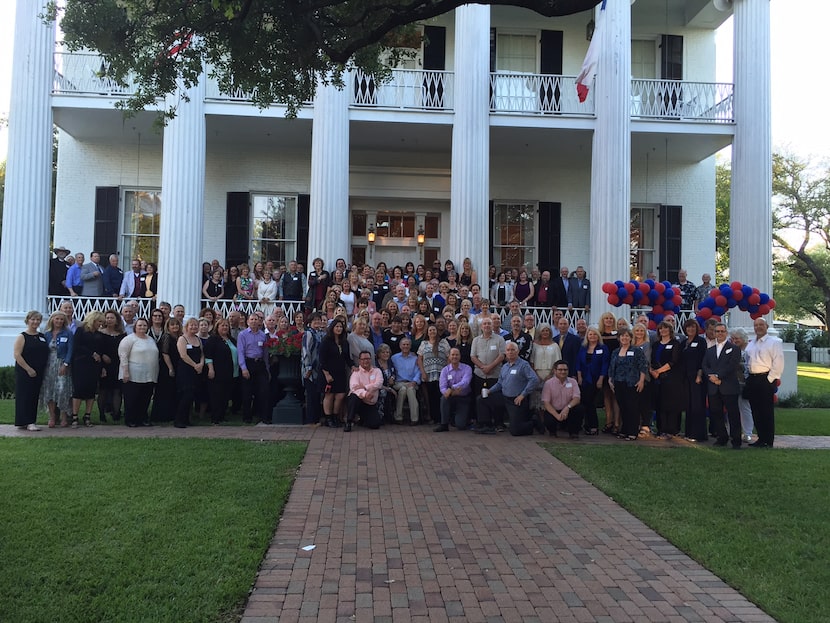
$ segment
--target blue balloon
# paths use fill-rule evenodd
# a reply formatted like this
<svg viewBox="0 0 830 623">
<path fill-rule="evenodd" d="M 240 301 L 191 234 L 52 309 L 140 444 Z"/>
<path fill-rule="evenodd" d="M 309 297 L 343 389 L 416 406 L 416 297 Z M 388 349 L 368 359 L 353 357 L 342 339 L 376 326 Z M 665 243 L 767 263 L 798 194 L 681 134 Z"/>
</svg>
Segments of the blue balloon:
<svg viewBox="0 0 830 623">
<path fill-rule="evenodd" d="M 738 301 L 737 301 L 733 298 L 728 298 L 727 300 L 727 304 L 728 308 L 733 308 L 738 305 Z"/>
<path fill-rule="evenodd" d="M 672 285 L 670 281 L 664 281 L 662 282 L 666 289 L 666 290 L 670 290 L 672 289 Z"/>
<path fill-rule="evenodd" d="M 649 285 L 651 289 L 653 289 L 655 285 L 655 281 L 652 279 L 648 279 L 644 282 Z"/>
<path fill-rule="evenodd" d="M 728 297 L 732 297 L 734 294 L 731 288 L 728 284 L 721 284 L 719 287 L 720 292 L 725 296 Z"/>
<path fill-rule="evenodd" d="M 766 304 L 769 302 L 770 298 L 768 294 L 764 293 L 760 293 L 759 296 L 760 300 L 760 304 Z"/>
<path fill-rule="evenodd" d="M 737 303 L 740 310 L 745 311 L 747 311 L 749 307 L 749 303 L 748 303 L 747 299 L 743 299 Z"/>
<path fill-rule="evenodd" d="M 624 287 L 619 287 L 617 292 L 618 296 L 621 300 L 627 297 L 628 293 L 625 289 Z"/>
<path fill-rule="evenodd" d="M 654 303 L 660 295 L 657 291 L 652 289 L 647 294 L 648 300 L 652 303 Z"/>
<path fill-rule="evenodd" d="M 719 306 L 715 306 L 712 311 L 713 311 L 713 315 L 722 316 L 725 312 L 726 311 L 723 307 Z"/>
<path fill-rule="evenodd" d="M 715 307 L 715 302 L 714 298 L 710 297 L 708 297 L 704 299 L 700 305 L 701 308 L 710 308 L 710 309 Z"/>
<path fill-rule="evenodd" d="M 638 303 L 643 297 L 645 295 L 639 290 L 635 290 L 633 294 L 633 297 L 634 301 Z"/>
<path fill-rule="evenodd" d="M 751 313 L 755 313 L 759 311 L 759 309 L 760 305 L 749 305 L 748 307 L 748 311 Z"/>
<path fill-rule="evenodd" d="M 657 323 L 663 322 L 664 316 L 663 314 L 653 314 L 653 320 Z"/>
<path fill-rule="evenodd" d="M 618 280 L 614 282 L 615 286 L 619 289 L 620 288 L 624 288 L 624 282 L 620 280 Z"/>
<path fill-rule="evenodd" d="M 741 289 L 744 295 L 744 297 L 749 297 L 753 292 L 753 288 L 747 285 L 743 285 Z"/>
</svg>

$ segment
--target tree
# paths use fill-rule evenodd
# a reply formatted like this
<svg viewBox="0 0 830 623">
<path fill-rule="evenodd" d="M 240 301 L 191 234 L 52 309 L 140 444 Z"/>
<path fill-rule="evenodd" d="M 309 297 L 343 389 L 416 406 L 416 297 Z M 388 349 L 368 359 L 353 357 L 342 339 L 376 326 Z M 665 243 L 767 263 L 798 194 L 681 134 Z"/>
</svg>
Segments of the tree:
<svg viewBox="0 0 830 623">
<path fill-rule="evenodd" d="M 223 90 L 241 89 L 251 94 L 252 101 L 263 108 L 277 102 L 285 104 L 292 115 L 303 102 L 312 99 L 319 79 L 342 86 L 342 71 L 357 66 L 381 79 L 388 74 L 388 67 L 420 46 L 421 38 L 414 23 L 444 14 L 464 4 L 466 0 L 321 0 L 154 0 L 65 0 L 65 8 L 59 9 L 57 0 L 51 0 L 46 17 L 55 20 L 62 11 L 60 23 L 68 50 L 90 49 L 99 51 L 106 61 L 102 69 L 107 78 L 125 83 L 129 75 L 138 90 L 121 108 L 136 110 L 155 105 L 156 99 L 176 92 L 179 79 L 186 89 L 198 83 L 205 63 Z M 595 7 L 601 0 L 482 0 L 480 4 L 503 4 L 528 8 L 546 16 L 569 15 Z M 175 110 L 169 106 L 164 115 L 171 117 Z M 387 63 L 381 64 L 382 51 L 387 53 Z"/>
<path fill-rule="evenodd" d="M 826 166 L 822 169 L 814 167 L 809 161 L 788 154 L 773 154 L 773 244 L 785 253 L 784 259 L 777 264 L 775 275 L 777 312 L 797 318 L 810 314 L 818 318 L 825 326 L 830 315 L 830 170 Z M 777 305 L 783 302 L 785 307 L 781 310 Z M 779 302 L 779 287 L 782 295 Z"/>
<path fill-rule="evenodd" d="M 716 275 L 713 276 L 713 282 L 728 282 L 729 274 L 730 228 L 730 203 L 731 181 L 731 168 L 729 164 L 719 162 L 716 166 L 716 246 L 715 269 Z"/>
</svg>

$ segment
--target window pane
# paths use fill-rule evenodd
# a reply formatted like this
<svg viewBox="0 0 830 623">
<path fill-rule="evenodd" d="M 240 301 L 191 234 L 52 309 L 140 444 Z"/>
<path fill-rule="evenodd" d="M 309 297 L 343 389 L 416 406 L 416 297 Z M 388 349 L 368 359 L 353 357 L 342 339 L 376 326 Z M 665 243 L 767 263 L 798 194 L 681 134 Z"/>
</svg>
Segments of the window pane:
<svg viewBox="0 0 830 623">
<path fill-rule="evenodd" d="M 122 244 L 125 257 L 130 259 L 135 258 L 153 262 L 158 262 L 158 237 L 160 230 L 161 208 L 161 191 L 131 189 L 124 192 L 124 196 L 122 220 Z"/>
<path fill-rule="evenodd" d="M 364 213 L 352 213 L 352 236 L 364 236 L 367 232 L 367 215 Z"/>
<path fill-rule="evenodd" d="M 494 209 L 494 260 L 497 266 L 507 267 L 532 266 L 535 262 L 535 247 L 536 243 L 535 226 L 537 208 L 536 204 L 495 204 Z"/>
<path fill-rule="evenodd" d="M 533 35 L 503 34 L 497 34 L 497 71 L 536 73 L 536 57 L 537 37 Z"/>
<path fill-rule="evenodd" d="M 377 237 L 388 237 L 392 238 L 415 237 L 415 219 L 414 215 L 397 213 L 379 213 L 377 217 L 377 222 L 375 226 Z"/>
<path fill-rule="evenodd" d="M 440 216 L 436 215 L 427 215 L 425 218 L 425 235 L 427 239 L 436 239 L 440 238 L 440 231 L 439 227 L 440 221 Z"/>
<path fill-rule="evenodd" d="M 252 247 L 251 262 L 271 260 L 278 264 L 284 264 L 295 258 L 296 248 L 296 237 L 297 201 L 295 196 L 273 195 L 252 195 L 252 235 L 251 239 Z"/>
</svg>

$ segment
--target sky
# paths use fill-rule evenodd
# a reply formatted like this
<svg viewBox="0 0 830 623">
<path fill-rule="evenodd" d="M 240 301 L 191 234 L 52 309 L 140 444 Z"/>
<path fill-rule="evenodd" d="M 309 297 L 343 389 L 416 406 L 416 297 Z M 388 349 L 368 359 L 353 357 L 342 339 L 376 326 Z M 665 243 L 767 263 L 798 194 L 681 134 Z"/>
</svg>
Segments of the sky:
<svg viewBox="0 0 830 623">
<path fill-rule="evenodd" d="M 830 22 L 830 2 L 819 0 L 771 0 L 772 48 L 772 129 L 774 150 L 785 150 L 802 157 L 810 157 L 816 162 L 830 159 L 830 122 L 818 114 L 818 108 L 830 100 L 830 82 L 820 77 L 826 73 L 819 61 L 825 54 L 826 25 Z M 0 117 L 8 117 L 11 76 L 15 7 L 17 0 L 0 0 Z M 729 19 L 718 32 L 718 81 L 731 82 L 732 23 Z M 0 128 L 0 160 L 5 159 L 7 150 L 7 130 Z"/>
</svg>

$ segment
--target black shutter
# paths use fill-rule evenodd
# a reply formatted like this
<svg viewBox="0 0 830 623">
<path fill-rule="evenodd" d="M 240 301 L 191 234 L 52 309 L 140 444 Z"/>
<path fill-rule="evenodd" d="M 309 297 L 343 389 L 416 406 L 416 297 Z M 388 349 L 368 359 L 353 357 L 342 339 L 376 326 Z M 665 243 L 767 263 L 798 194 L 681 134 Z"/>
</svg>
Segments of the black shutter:
<svg viewBox="0 0 830 623">
<path fill-rule="evenodd" d="M 665 80 L 683 80 L 683 37 L 675 35 L 662 35 L 661 44 L 661 78 Z"/>
<path fill-rule="evenodd" d="M 679 271 L 681 267 L 682 215 L 682 206 L 661 205 L 659 216 L 660 243 L 659 250 L 659 275 L 662 280 L 667 280 L 673 283 L 677 282 Z"/>
<path fill-rule="evenodd" d="M 496 71 L 497 51 L 497 36 L 495 28 L 490 28 L 490 71 L 491 73 Z"/>
<path fill-rule="evenodd" d="M 540 40 L 540 74 L 561 75 L 563 62 L 563 31 L 542 30 Z M 541 85 L 539 95 L 539 109 L 548 112 L 556 112 L 560 110 L 560 99 L 561 93 L 559 80 L 552 81 Z"/>
<path fill-rule="evenodd" d="M 94 240 L 93 250 L 99 252 L 103 259 L 118 251 L 118 219 L 120 191 L 118 187 L 96 187 L 95 211 Z"/>
<path fill-rule="evenodd" d="M 539 202 L 538 233 L 538 259 L 537 264 L 540 271 L 549 270 L 553 274 L 558 274 L 558 268 L 560 264 L 561 242 L 561 202 Z"/>
<path fill-rule="evenodd" d="M 307 274 L 311 270 L 309 266 L 308 257 L 309 220 L 310 208 L 310 195 L 306 194 L 299 194 L 297 202 L 297 230 L 296 261 L 304 265 Z"/>
<path fill-rule="evenodd" d="M 446 48 L 446 28 L 435 26 L 424 26 L 424 34 L 425 40 L 423 54 L 423 70 L 445 70 Z"/>
<path fill-rule="evenodd" d="M 488 238 L 489 246 L 489 253 L 488 266 L 494 264 L 494 201 L 489 201 L 488 219 L 489 225 Z"/>
<path fill-rule="evenodd" d="M 226 244 L 225 261 L 227 266 L 237 265 L 248 262 L 250 250 L 250 233 L 249 229 L 250 215 L 250 203 L 249 192 L 228 192 L 226 200 Z"/>
</svg>

